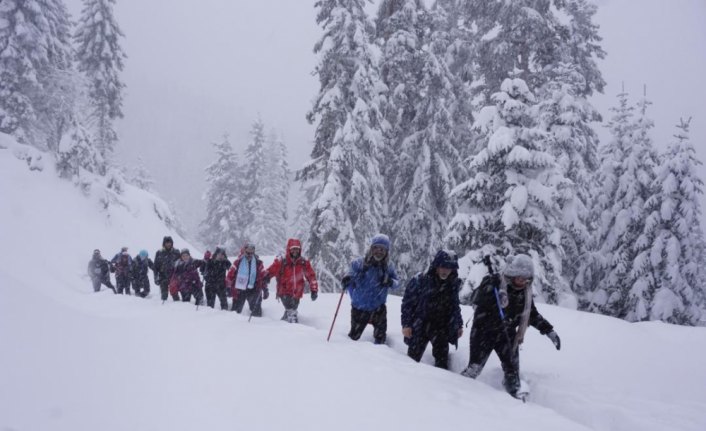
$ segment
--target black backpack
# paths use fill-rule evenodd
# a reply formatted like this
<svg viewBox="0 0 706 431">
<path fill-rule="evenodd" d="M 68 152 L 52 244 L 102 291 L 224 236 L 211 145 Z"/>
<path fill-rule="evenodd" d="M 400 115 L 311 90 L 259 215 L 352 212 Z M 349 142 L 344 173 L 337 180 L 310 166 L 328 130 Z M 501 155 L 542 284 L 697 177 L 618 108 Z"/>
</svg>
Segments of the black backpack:
<svg viewBox="0 0 706 431">
<path fill-rule="evenodd" d="M 480 305 L 482 298 L 488 294 L 493 291 L 493 289 L 499 286 L 500 280 L 499 276 L 496 274 L 491 274 L 485 276 L 482 280 L 479 286 L 472 291 L 469 297 L 469 301 L 471 305 L 476 306 Z"/>
</svg>

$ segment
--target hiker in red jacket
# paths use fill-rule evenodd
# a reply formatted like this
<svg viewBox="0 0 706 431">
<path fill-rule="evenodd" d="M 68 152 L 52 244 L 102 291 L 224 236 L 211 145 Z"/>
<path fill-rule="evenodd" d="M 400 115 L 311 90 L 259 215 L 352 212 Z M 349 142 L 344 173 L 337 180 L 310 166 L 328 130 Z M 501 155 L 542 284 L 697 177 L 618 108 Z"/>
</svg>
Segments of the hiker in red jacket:
<svg viewBox="0 0 706 431">
<path fill-rule="evenodd" d="M 241 250 L 240 256 L 234 261 L 226 276 L 226 285 L 232 290 L 233 301 L 231 310 L 241 314 L 245 301 L 247 300 L 252 316 L 258 317 L 262 316 L 262 308 L 261 303 L 263 299 L 268 299 L 269 293 L 265 279 L 266 275 L 263 263 L 255 253 L 255 247 L 253 243 L 247 242 Z"/>
<path fill-rule="evenodd" d="M 315 273 L 309 261 L 301 256 L 301 242 L 297 239 L 289 239 L 287 245 L 285 256 L 278 256 L 267 270 L 267 281 L 272 278 L 275 278 L 277 283 L 277 298 L 281 300 L 285 308 L 285 312 L 282 319 L 292 323 L 298 323 L 298 307 L 300 300 L 304 293 L 305 289 L 305 283 L 309 285 L 312 301 L 317 300 L 318 290 L 318 285 Z"/>
</svg>

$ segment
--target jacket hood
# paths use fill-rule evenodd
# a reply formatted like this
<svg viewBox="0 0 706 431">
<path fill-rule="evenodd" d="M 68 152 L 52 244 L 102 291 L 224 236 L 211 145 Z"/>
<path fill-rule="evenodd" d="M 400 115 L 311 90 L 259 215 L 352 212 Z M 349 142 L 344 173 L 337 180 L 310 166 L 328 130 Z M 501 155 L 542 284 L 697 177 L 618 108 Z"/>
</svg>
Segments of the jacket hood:
<svg viewBox="0 0 706 431">
<path fill-rule="evenodd" d="M 222 253 L 227 260 L 227 254 L 224 248 L 218 247 L 217 247 L 213 253 L 212 256 L 214 258 L 220 253 Z"/>
<path fill-rule="evenodd" d="M 300 255 L 301 253 L 301 248 L 302 248 L 300 240 L 295 238 L 290 238 L 287 243 L 286 250 L 286 256 L 289 256 L 291 248 L 294 247 L 299 247 L 300 249 Z"/>
</svg>

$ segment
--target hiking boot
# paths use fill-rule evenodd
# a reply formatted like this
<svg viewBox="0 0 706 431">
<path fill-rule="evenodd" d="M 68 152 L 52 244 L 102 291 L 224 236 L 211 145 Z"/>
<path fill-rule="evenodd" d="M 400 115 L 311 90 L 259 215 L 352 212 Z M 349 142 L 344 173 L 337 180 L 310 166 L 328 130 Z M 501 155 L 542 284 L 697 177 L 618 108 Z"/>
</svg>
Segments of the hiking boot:
<svg viewBox="0 0 706 431">
<path fill-rule="evenodd" d="M 502 383 L 505 389 L 510 395 L 515 396 L 520 388 L 520 382 L 519 375 L 513 373 L 509 373 L 505 375 Z"/>
<path fill-rule="evenodd" d="M 470 364 L 469 366 L 464 369 L 461 373 L 462 376 L 474 379 L 479 375 L 482 370 L 483 367 L 479 364 Z"/>
</svg>

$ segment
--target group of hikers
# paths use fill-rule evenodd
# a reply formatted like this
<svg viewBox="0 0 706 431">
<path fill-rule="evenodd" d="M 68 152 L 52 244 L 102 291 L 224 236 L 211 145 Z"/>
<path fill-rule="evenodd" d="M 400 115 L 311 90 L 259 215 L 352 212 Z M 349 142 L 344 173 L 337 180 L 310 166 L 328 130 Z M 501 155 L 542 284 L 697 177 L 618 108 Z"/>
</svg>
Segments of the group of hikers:
<svg viewBox="0 0 706 431">
<path fill-rule="evenodd" d="M 176 250 L 171 237 L 166 236 L 153 262 L 145 249 L 132 258 L 125 247 L 109 261 L 102 258 L 99 250 L 95 250 L 87 268 L 95 291 L 99 291 L 102 284 L 117 293 L 130 294 L 130 284 L 136 295 L 146 297 L 150 291 L 148 268 L 153 270 L 155 284 L 160 286 L 161 300 L 166 301 L 170 295 L 174 301 L 190 301 L 193 295 L 197 305 L 203 304 L 201 275 L 205 283 L 206 304 L 213 308 L 218 297 L 221 309 L 228 310 L 228 296 L 232 297 L 231 310 L 241 313 L 247 301 L 251 316 L 262 316 L 262 301 L 269 298 L 269 282 L 274 278 L 276 282 L 276 297 L 284 306 L 283 321 L 298 323 L 298 307 L 307 287 L 312 301 L 318 298 L 318 285 L 316 275 L 310 261 L 302 256 L 301 242 L 297 239 L 288 239 L 285 255 L 278 256 L 267 269 L 255 252 L 255 245 L 249 242 L 243 245 L 237 258 L 231 264 L 224 249 L 219 247 L 212 253 L 207 251 L 202 259 L 193 259 L 188 249 Z M 472 301 L 475 309 L 470 336 L 470 354 L 468 366 L 460 374 L 474 379 L 480 374 L 491 353 L 495 351 L 500 360 L 504 375 L 503 384 L 508 393 L 518 397 L 520 389 L 519 364 L 519 349 L 528 326 L 533 326 L 549 338 L 559 351 L 561 345 L 559 337 L 549 322 L 540 315 L 533 302 L 531 287 L 534 271 L 533 259 L 524 254 L 508 257 L 501 273 L 489 273 L 474 292 Z M 409 358 L 419 362 L 430 343 L 436 367 L 448 369 L 449 345 L 456 345 L 463 334 L 463 322 L 459 298 L 462 282 L 458 274 L 458 258 L 452 251 L 438 250 L 427 271 L 418 273 L 407 282 L 401 304 L 401 327 Z M 374 344 L 385 344 L 387 332 L 387 297 L 389 291 L 399 288 L 400 281 L 390 256 L 390 238 L 379 233 L 371 239 L 366 254 L 354 260 L 341 280 L 343 291 L 349 294 L 351 302 L 351 322 L 348 337 L 358 341 L 368 324 L 372 324 Z M 110 281 L 110 272 L 115 272 L 117 289 Z"/>
</svg>

